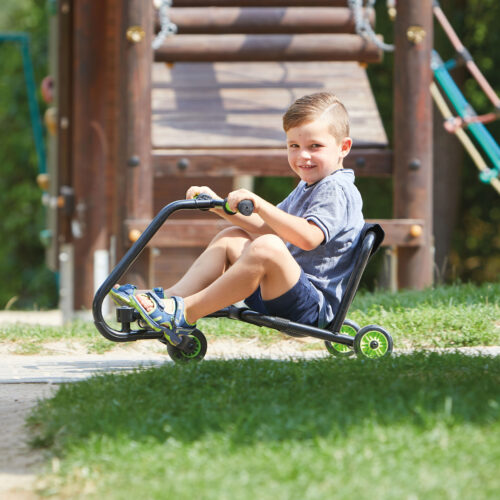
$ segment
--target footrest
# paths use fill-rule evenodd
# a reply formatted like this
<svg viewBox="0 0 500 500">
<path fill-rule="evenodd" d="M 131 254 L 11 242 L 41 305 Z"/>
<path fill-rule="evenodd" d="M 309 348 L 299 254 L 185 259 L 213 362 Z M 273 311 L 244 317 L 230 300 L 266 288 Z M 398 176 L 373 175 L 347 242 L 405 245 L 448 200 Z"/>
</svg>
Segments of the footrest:
<svg viewBox="0 0 500 500">
<path fill-rule="evenodd" d="M 116 309 L 116 318 L 118 322 L 123 323 L 131 323 L 140 319 L 139 313 L 135 309 L 131 307 L 121 306 Z"/>
</svg>

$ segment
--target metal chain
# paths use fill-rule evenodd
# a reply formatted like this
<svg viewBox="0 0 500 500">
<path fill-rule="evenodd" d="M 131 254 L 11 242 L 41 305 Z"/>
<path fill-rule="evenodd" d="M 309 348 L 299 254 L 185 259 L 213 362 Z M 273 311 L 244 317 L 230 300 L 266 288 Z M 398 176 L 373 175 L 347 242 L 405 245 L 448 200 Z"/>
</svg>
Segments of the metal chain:
<svg viewBox="0 0 500 500">
<path fill-rule="evenodd" d="M 152 48 L 156 50 L 161 47 L 166 38 L 177 33 L 177 26 L 170 21 L 169 14 L 169 10 L 172 5 L 172 0 L 159 0 L 161 2 L 155 1 L 155 5 L 156 5 L 159 11 L 160 25 L 161 29 L 152 42 Z"/>
<path fill-rule="evenodd" d="M 348 4 L 354 15 L 355 25 L 357 34 L 371 41 L 379 48 L 384 51 L 389 52 L 394 51 L 394 45 L 384 43 L 379 39 L 371 26 L 369 19 L 363 4 L 363 0 L 348 0 Z M 376 0 L 366 0 L 366 8 L 374 8 Z"/>
</svg>

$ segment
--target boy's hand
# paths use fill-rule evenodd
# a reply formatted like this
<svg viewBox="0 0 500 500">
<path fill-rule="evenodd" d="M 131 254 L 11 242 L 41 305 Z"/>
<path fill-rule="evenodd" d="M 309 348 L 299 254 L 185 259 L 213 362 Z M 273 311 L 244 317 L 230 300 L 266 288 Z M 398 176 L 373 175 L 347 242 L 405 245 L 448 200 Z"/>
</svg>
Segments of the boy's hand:
<svg viewBox="0 0 500 500">
<path fill-rule="evenodd" d="M 221 199 L 213 190 L 206 186 L 192 186 L 187 190 L 186 195 L 186 199 L 193 199 L 197 196 L 201 194 L 205 194 L 209 196 L 213 199 Z"/>
<path fill-rule="evenodd" d="M 253 213 L 258 213 L 260 205 L 263 200 L 258 196 L 254 193 L 248 190 L 244 189 L 239 189 L 228 194 L 227 198 L 227 202 L 230 209 L 234 212 L 238 211 L 237 207 L 239 203 L 243 200 L 252 200 L 254 207 Z"/>
</svg>

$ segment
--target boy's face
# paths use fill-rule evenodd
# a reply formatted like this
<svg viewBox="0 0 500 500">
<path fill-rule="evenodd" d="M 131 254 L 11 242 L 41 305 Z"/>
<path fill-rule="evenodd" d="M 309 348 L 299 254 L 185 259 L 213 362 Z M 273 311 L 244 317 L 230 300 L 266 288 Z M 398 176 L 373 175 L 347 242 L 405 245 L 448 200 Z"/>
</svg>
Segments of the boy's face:
<svg viewBox="0 0 500 500">
<path fill-rule="evenodd" d="M 292 169 L 300 178 L 308 184 L 313 184 L 326 177 L 335 171 L 341 168 L 343 159 L 349 152 L 353 141 L 348 137 L 344 138 L 340 144 L 336 140 L 329 130 L 328 123 L 324 120 L 320 119 L 289 129 L 287 133 L 287 142 L 288 160 Z"/>
</svg>

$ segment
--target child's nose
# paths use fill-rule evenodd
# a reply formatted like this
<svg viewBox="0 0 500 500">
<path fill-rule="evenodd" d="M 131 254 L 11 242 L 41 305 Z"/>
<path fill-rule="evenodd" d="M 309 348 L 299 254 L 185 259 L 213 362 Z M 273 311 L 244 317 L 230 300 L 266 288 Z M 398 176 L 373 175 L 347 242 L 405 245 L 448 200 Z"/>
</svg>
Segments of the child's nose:
<svg viewBox="0 0 500 500">
<path fill-rule="evenodd" d="M 311 156 L 309 151 L 307 150 L 309 149 L 301 149 L 300 154 L 302 158 L 310 158 Z"/>
</svg>

